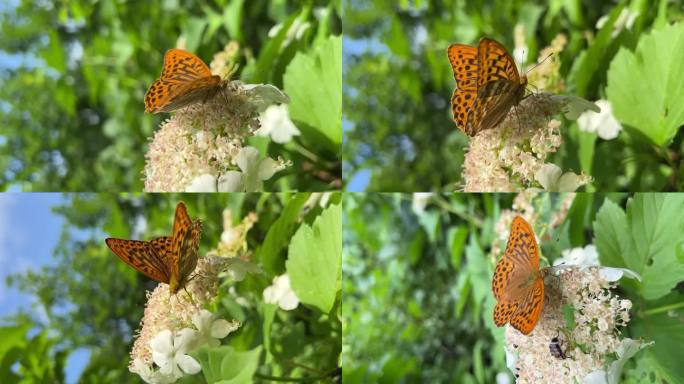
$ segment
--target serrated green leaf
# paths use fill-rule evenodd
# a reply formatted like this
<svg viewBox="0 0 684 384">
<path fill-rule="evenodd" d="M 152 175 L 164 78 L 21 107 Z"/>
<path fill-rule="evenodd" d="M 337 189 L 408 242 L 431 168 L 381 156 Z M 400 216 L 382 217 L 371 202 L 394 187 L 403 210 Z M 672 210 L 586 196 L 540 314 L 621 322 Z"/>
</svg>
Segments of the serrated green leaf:
<svg viewBox="0 0 684 384">
<path fill-rule="evenodd" d="M 636 195 L 628 202 L 626 214 L 612 201 L 606 201 L 598 213 L 594 224 L 595 232 L 595 242 L 603 265 L 628 268 L 642 275 L 642 280 L 638 285 L 641 295 L 648 300 L 656 299 L 665 295 L 678 284 L 684 274 L 684 266 L 677 257 L 679 244 L 684 240 L 684 217 L 681 213 L 684 208 L 684 195 L 671 194 L 641 193 Z"/>
<path fill-rule="evenodd" d="M 337 292 L 340 288 L 341 268 L 342 234 L 341 206 L 337 204 L 328 207 L 318 216 L 311 227 L 305 224 L 300 227 L 291 240 L 286 265 L 292 288 L 301 302 L 315 306 L 325 313 L 329 313 L 333 306 Z"/>
<path fill-rule="evenodd" d="M 191 354 L 199 360 L 206 381 L 210 383 L 238 384 L 251 383 L 252 378 L 258 367 L 262 347 L 260 346 L 248 351 L 238 351 L 230 346 L 221 346 L 216 348 L 204 348 Z"/>
<path fill-rule="evenodd" d="M 611 63 L 608 73 L 607 96 L 613 107 L 613 112 L 618 120 L 635 128 L 658 145 L 664 145 L 673 138 L 684 121 L 684 105 L 681 101 L 684 90 L 684 23 L 679 23 L 672 25 L 667 25 L 641 37 L 634 53 L 622 47 Z"/>
<path fill-rule="evenodd" d="M 597 248 L 602 266 L 623 267 L 632 269 L 639 267 L 639 263 L 635 261 L 637 257 L 633 254 L 635 248 L 627 226 L 627 219 L 624 211 L 615 203 L 606 199 L 596 216 L 594 224 L 595 237 L 594 242 Z"/>
<path fill-rule="evenodd" d="M 289 109 L 290 115 L 293 120 L 302 122 L 314 128 L 330 140 L 334 147 L 340 146 L 342 139 L 342 39 L 338 36 L 333 36 L 316 43 L 311 51 L 297 54 L 288 66 L 283 77 L 285 92 L 291 97 L 291 103 Z"/>
</svg>

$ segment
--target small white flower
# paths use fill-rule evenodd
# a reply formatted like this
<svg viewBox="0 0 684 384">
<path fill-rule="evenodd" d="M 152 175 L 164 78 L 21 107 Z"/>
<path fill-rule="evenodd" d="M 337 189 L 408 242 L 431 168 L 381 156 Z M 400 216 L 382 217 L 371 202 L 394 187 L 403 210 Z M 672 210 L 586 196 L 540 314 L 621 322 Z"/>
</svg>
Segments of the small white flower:
<svg viewBox="0 0 684 384">
<path fill-rule="evenodd" d="M 496 376 L 496 384 L 510 384 L 510 376 L 507 374 L 503 372 L 499 372 Z"/>
<path fill-rule="evenodd" d="M 287 45 L 295 39 L 301 39 L 304 33 L 310 26 L 310 22 L 304 22 L 298 17 L 291 25 L 286 35 L 283 45 Z M 275 37 L 282 28 L 283 24 L 280 23 L 275 25 L 269 30 L 268 35 L 271 38 Z"/>
<path fill-rule="evenodd" d="M 600 107 L 600 112 L 588 111 L 582 113 L 577 120 L 580 130 L 588 132 L 596 132 L 598 136 L 605 140 L 610 140 L 616 138 L 622 129 L 621 124 L 617 121 L 612 113 L 612 107 L 609 101 L 605 100 L 599 100 L 594 103 Z"/>
<path fill-rule="evenodd" d="M 186 192 L 217 192 L 216 183 L 216 177 L 210 174 L 203 174 L 193 179 L 189 185 L 185 189 Z"/>
<path fill-rule="evenodd" d="M 289 117 L 288 108 L 286 104 L 282 104 L 278 105 L 271 105 L 260 115 L 259 119 L 261 123 L 261 126 L 255 133 L 260 136 L 270 136 L 274 142 L 282 144 L 290 141 L 293 136 L 297 136 L 301 133 Z"/>
<path fill-rule="evenodd" d="M 136 373 L 141 377 L 141 379 L 147 383 L 158 384 L 167 384 L 174 383 L 178 378 L 174 377 L 171 375 L 164 375 L 159 371 L 155 371 L 148 365 L 143 362 L 140 358 L 136 358 L 133 362 L 133 366 L 130 370 L 131 372 Z"/>
<path fill-rule="evenodd" d="M 433 195 L 433 193 L 429 192 L 418 192 L 413 194 L 412 205 L 412 209 L 414 213 L 418 214 L 422 214 L 425 210 L 426 207 Z"/>
<path fill-rule="evenodd" d="M 568 265 L 566 266 L 575 265 L 584 268 L 595 266 L 600 267 L 599 272 L 603 278 L 610 282 L 613 282 L 618 280 L 624 276 L 641 280 L 640 275 L 633 271 L 624 268 L 604 267 L 600 266 L 598 253 L 596 248 L 592 243 L 584 248 L 580 247 L 562 251 L 562 257 L 555 260 L 553 266 Z"/>
<path fill-rule="evenodd" d="M 518 359 L 518 355 L 516 351 L 513 351 L 509 350 L 508 346 L 506 344 L 504 347 L 506 358 L 506 365 L 514 374 L 516 371 L 517 363 Z"/>
<path fill-rule="evenodd" d="M 263 292 L 264 302 L 271 304 L 277 304 L 282 310 L 293 310 L 299 305 L 299 299 L 291 288 L 288 274 L 282 274 L 284 275 L 276 276 L 273 280 L 273 284 L 265 289 Z"/>
<path fill-rule="evenodd" d="M 576 189 L 585 184 L 583 178 L 572 172 L 567 172 L 563 174 L 561 168 L 554 164 L 551 163 L 545 164 L 535 173 L 535 178 L 542 186 L 546 191 L 553 192 L 574 192 Z"/>
<path fill-rule="evenodd" d="M 613 30 L 610 36 L 614 38 L 624 29 L 631 29 L 636 19 L 640 13 L 631 11 L 626 8 L 623 8 L 620 14 L 615 22 L 613 26 Z M 608 15 L 604 15 L 597 21 L 596 26 L 597 29 L 601 29 L 605 24 L 608 20 Z"/>
<path fill-rule="evenodd" d="M 277 171 L 284 169 L 284 165 L 268 157 L 261 159 L 259 152 L 256 148 L 248 146 L 241 149 L 236 158 L 236 162 L 239 168 L 243 172 L 231 171 L 227 172 L 218 179 L 218 192 L 251 192 L 260 191 L 263 185 L 262 181 L 270 179 Z"/>
<path fill-rule="evenodd" d="M 563 264 L 568 265 L 574 265 L 586 267 L 593 266 L 599 266 L 599 261 L 597 249 L 592 243 L 583 248 L 579 247 L 568 250 L 563 250 L 561 254 L 561 258 L 555 260 L 554 265 L 559 265 Z"/>
<path fill-rule="evenodd" d="M 184 373 L 191 374 L 196 374 L 202 369 L 197 361 L 190 356 L 186 354 L 196 337 L 196 331 L 186 328 L 179 330 L 175 338 L 170 330 L 164 330 L 158 333 L 150 342 L 153 360 L 160 368 L 160 372 L 165 375 L 170 375 L 177 378 L 182 377 Z"/>
<path fill-rule="evenodd" d="M 238 329 L 240 324 L 237 321 L 229 322 L 227 320 L 218 318 L 209 311 L 204 309 L 193 316 L 192 321 L 197 329 L 196 337 L 194 345 L 196 349 L 207 344 L 211 348 L 221 345 L 219 339 L 225 338 L 230 333 Z"/>
</svg>

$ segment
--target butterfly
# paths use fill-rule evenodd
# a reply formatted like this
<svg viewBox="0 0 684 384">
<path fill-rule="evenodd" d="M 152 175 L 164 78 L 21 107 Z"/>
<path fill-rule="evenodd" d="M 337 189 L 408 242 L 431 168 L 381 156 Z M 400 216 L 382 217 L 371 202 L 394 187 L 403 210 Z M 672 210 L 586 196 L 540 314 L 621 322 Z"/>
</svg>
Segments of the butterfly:
<svg viewBox="0 0 684 384">
<path fill-rule="evenodd" d="M 161 76 L 150 87 L 145 95 L 145 111 L 149 113 L 170 112 L 195 103 L 208 101 L 221 90 L 224 84 L 220 76 L 213 75 L 207 65 L 200 59 L 192 53 L 179 49 L 169 49 L 164 56 L 164 62 Z"/>
<path fill-rule="evenodd" d="M 526 335 L 533 330 L 540 316 L 544 302 L 544 278 L 548 269 L 539 270 L 540 256 L 534 232 L 528 222 L 520 216 L 516 216 L 512 223 L 507 245 L 503 256 L 497 264 L 492 280 L 492 291 L 497 301 L 493 314 L 494 323 L 499 327 L 509 323 L 516 329 Z"/>
<path fill-rule="evenodd" d="M 473 136 L 482 130 L 496 127 L 506 116 L 512 107 L 517 105 L 523 99 L 527 82 L 526 75 L 520 76 L 513 59 L 502 45 L 493 39 L 481 38 L 477 48 L 462 44 L 453 44 L 448 47 L 448 57 L 452 67 L 457 85 L 452 96 L 451 101 L 453 118 L 459 128 L 469 136 Z"/>
<path fill-rule="evenodd" d="M 199 242 L 201 234 L 201 220 L 191 220 L 183 202 L 179 202 L 176 207 L 174 222 L 171 236 L 159 237 L 149 241 L 130 240 L 111 238 L 105 240 L 107 245 L 119 258 L 132 267 L 150 278 L 159 282 L 169 284 L 169 289 L 172 294 L 185 287 L 189 277 L 197 265 Z"/>
</svg>

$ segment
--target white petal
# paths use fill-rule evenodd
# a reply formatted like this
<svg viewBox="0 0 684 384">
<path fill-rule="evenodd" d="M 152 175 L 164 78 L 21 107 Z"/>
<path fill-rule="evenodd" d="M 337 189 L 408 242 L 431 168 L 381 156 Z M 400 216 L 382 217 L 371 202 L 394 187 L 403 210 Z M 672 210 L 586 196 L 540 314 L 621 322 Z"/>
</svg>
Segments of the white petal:
<svg viewBox="0 0 684 384">
<path fill-rule="evenodd" d="M 165 353 L 161 353 L 154 351 L 152 351 L 153 360 L 156 365 L 160 367 L 159 373 L 160 372 L 165 375 L 173 374 L 175 364 L 172 355 Z"/>
<path fill-rule="evenodd" d="M 202 309 L 199 313 L 195 314 L 192 318 L 192 322 L 195 326 L 200 332 L 206 332 L 210 330 L 214 317 L 212 313 L 206 309 Z"/>
<path fill-rule="evenodd" d="M 260 162 L 258 170 L 258 177 L 257 175 L 258 180 L 267 180 L 271 178 L 275 172 L 279 171 L 280 167 L 279 163 L 272 159 L 267 157 Z"/>
<path fill-rule="evenodd" d="M 545 164 L 537 171 L 535 175 L 535 179 L 543 186 L 546 191 L 556 191 L 557 187 L 557 182 L 560 177 L 562 172 L 560 168 L 556 164 L 548 163 L 550 164 Z"/>
<path fill-rule="evenodd" d="M 153 337 L 150 342 L 150 346 L 152 351 L 156 351 L 162 353 L 171 353 L 173 350 L 173 336 L 170 330 L 162 330 Z"/>
<path fill-rule="evenodd" d="M 189 351 L 191 346 L 197 337 L 197 331 L 193 330 L 189 328 L 184 328 L 177 332 L 177 336 L 174 340 L 174 344 L 175 350 L 181 353 L 185 353 Z"/>
<path fill-rule="evenodd" d="M 516 371 L 517 361 L 518 359 L 518 355 L 517 351 L 512 351 L 510 350 L 506 347 L 504 347 L 506 356 L 506 364 L 510 371 L 515 373 Z"/>
<path fill-rule="evenodd" d="M 498 372 L 496 376 L 496 384 L 510 384 L 510 375 L 504 372 Z"/>
<path fill-rule="evenodd" d="M 558 186 L 557 191 L 560 192 L 573 192 L 582 185 L 581 182 L 581 178 L 577 175 L 572 172 L 567 172 L 561 176 L 558 182 Z"/>
<path fill-rule="evenodd" d="M 412 211 L 417 214 L 420 214 L 424 212 L 427 205 L 434 193 L 428 192 L 418 192 L 413 194 L 412 205 Z"/>
<path fill-rule="evenodd" d="M 276 296 L 280 293 L 272 286 L 268 286 L 268 287 L 264 289 L 263 293 L 264 301 L 268 304 L 277 304 L 278 302 L 279 296 Z"/>
<path fill-rule="evenodd" d="M 216 192 L 216 177 L 210 174 L 203 174 L 193 179 L 191 183 L 185 187 L 185 192 Z"/>
<path fill-rule="evenodd" d="M 273 141 L 277 143 L 285 143 L 290 141 L 292 137 L 301 133 L 291 120 L 290 121 L 287 105 L 283 104 L 278 105 L 271 105 L 260 115 L 259 119 L 261 123 L 261 127 L 254 133 L 261 136 L 270 136 Z"/>
<path fill-rule="evenodd" d="M 217 339 L 221 339 L 227 336 L 231 332 L 236 329 L 235 328 L 232 323 L 224 319 L 217 319 L 212 323 L 211 328 L 211 337 Z"/>
<path fill-rule="evenodd" d="M 247 173 L 255 171 L 257 169 L 260 155 L 258 150 L 256 148 L 249 146 L 242 148 L 236 157 L 236 163 L 243 173 Z"/>
<path fill-rule="evenodd" d="M 299 303 L 299 300 L 295 293 L 292 291 L 288 291 L 290 292 L 287 292 L 280 298 L 279 303 L 280 308 L 284 310 L 291 310 L 296 309 Z"/>
<path fill-rule="evenodd" d="M 635 272 L 628 269 L 622 268 L 606 267 L 602 267 L 599 272 L 603 278 L 610 282 L 613 282 L 618 280 L 624 276 L 636 279 L 641 281 L 640 275 Z"/>
<path fill-rule="evenodd" d="M 588 374 L 584 377 L 583 382 L 585 384 L 607 384 L 606 372 L 602 370 L 597 370 Z"/>
<path fill-rule="evenodd" d="M 201 367 L 199 363 L 189 355 L 181 355 L 176 358 L 176 361 L 181 369 L 188 374 L 195 374 L 201 371 Z"/>
<path fill-rule="evenodd" d="M 218 187 L 218 192 L 244 192 L 243 174 L 239 172 L 235 171 L 228 171 L 219 178 Z"/>
</svg>

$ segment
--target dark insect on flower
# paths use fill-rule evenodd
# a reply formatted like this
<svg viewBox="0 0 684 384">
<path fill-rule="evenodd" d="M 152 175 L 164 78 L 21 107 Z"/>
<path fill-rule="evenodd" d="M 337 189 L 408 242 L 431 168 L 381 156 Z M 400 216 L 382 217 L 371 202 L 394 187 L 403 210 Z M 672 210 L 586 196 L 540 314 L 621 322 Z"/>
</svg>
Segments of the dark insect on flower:
<svg viewBox="0 0 684 384">
<path fill-rule="evenodd" d="M 551 355 L 558 359 L 566 359 L 567 357 L 564 352 L 562 348 L 558 337 L 554 337 L 553 339 L 552 337 L 550 344 L 549 343 L 549 348 Z"/>
</svg>

